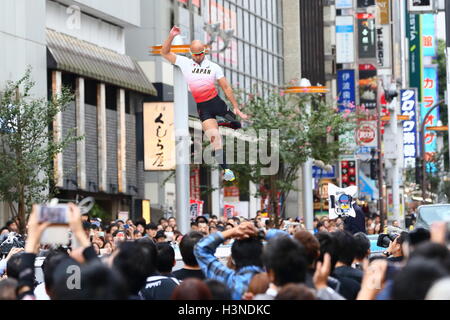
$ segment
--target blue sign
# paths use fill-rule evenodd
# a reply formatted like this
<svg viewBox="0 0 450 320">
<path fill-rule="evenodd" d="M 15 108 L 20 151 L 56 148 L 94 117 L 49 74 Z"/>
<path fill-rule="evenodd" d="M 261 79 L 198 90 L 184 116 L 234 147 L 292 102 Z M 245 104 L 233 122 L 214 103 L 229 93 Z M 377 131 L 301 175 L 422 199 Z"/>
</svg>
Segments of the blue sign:
<svg viewBox="0 0 450 320">
<path fill-rule="evenodd" d="M 336 9 L 340 9 L 353 8 L 353 0 L 336 0 L 335 3 L 335 7 Z"/>
<path fill-rule="evenodd" d="M 318 178 L 316 179 L 325 178 L 331 178 L 331 179 L 336 177 L 336 168 L 333 164 L 332 167 L 332 171 L 330 172 L 313 165 L 312 168 L 312 172 L 313 178 Z"/>
<path fill-rule="evenodd" d="M 337 70 L 337 89 L 338 103 L 339 111 L 342 112 L 346 109 L 355 110 L 355 70 Z"/>
<path fill-rule="evenodd" d="M 406 89 L 400 91 L 400 103 L 401 115 L 405 115 L 409 116 L 409 120 L 403 121 L 403 148 L 404 168 L 410 168 L 415 167 L 415 159 L 418 153 L 418 149 L 417 122 L 417 93 L 415 89 Z"/>
<path fill-rule="evenodd" d="M 423 56 L 435 57 L 437 55 L 436 36 L 436 31 L 435 14 L 423 14 L 422 17 L 422 40 Z"/>
</svg>

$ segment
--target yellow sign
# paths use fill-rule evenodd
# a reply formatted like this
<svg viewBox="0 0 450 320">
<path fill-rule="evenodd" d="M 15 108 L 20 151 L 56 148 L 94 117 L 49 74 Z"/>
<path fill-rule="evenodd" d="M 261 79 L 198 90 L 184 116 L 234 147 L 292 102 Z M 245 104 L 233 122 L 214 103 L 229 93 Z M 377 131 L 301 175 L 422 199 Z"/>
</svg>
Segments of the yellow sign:
<svg viewBox="0 0 450 320">
<path fill-rule="evenodd" d="M 143 115 L 144 131 L 144 170 L 175 170 L 175 140 L 174 117 L 174 106 L 172 102 L 157 102 L 155 103 L 144 103 Z"/>
<path fill-rule="evenodd" d="M 151 222 L 150 207 L 150 200 L 142 200 L 142 216 L 145 220 L 147 224 Z"/>
<path fill-rule="evenodd" d="M 389 15 L 389 11 L 390 1 L 388 0 L 377 0 L 377 7 L 379 22 L 381 25 L 385 25 L 390 23 Z"/>
</svg>

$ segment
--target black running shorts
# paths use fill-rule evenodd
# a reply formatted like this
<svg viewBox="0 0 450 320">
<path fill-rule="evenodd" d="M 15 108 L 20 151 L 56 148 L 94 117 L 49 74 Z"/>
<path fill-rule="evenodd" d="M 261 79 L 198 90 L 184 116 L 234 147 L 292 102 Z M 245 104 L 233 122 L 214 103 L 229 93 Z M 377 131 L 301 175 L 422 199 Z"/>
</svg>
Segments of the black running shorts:
<svg viewBox="0 0 450 320">
<path fill-rule="evenodd" d="M 203 102 L 197 104 L 197 109 L 199 117 L 202 122 L 209 119 L 216 119 L 216 116 L 220 116 L 223 117 L 229 121 L 235 120 L 237 118 L 234 114 L 229 108 L 227 104 L 217 95 L 217 96 L 210 100 Z"/>
</svg>

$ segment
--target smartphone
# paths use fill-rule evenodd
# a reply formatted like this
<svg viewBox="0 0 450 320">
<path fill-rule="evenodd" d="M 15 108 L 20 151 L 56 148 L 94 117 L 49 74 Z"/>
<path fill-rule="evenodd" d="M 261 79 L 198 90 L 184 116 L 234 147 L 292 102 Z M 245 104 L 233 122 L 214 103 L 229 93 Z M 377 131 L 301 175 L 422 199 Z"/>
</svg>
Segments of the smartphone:
<svg viewBox="0 0 450 320">
<path fill-rule="evenodd" d="M 39 205 L 38 215 L 38 219 L 39 223 L 48 222 L 52 225 L 68 225 L 68 205 L 59 204 L 57 205 Z"/>
<path fill-rule="evenodd" d="M 124 228 L 127 229 L 129 228 L 129 225 L 128 224 L 124 224 Z"/>
</svg>

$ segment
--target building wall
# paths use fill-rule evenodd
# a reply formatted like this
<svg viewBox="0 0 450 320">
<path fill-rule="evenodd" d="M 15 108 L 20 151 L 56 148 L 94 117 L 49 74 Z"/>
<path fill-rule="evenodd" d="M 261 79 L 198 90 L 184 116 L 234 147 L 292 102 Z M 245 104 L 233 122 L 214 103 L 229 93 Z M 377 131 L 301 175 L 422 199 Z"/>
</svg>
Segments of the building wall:
<svg viewBox="0 0 450 320">
<path fill-rule="evenodd" d="M 124 54 L 125 52 L 124 47 L 124 31 L 122 27 L 81 12 L 78 19 L 77 14 L 72 11 L 65 5 L 53 1 L 47 0 L 46 21 L 46 27 L 50 29 L 70 35 L 77 38 L 118 52 Z"/>
<path fill-rule="evenodd" d="M 117 111 L 115 110 L 106 109 L 106 121 L 107 133 L 106 131 L 107 139 L 107 190 L 112 193 L 118 193 L 118 180 L 117 145 L 117 132 L 118 128 L 117 123 Z"/>
<path fill-rule="evenodd" d="M 77 157 L 76 142 L 68 144 L 67 148 L 63 154 L 63 167 L 64 183 L 65 189 L 72 190 L 76 190 L 77 186 L 72 183 L 67 181 L 67 179 L 77 182 Z M 76 114 L 75 103 L 73 102 L 68 105 L 66 109 L 62 115 L 62 122 L 63 136 L 67 135 L 70 130 L 76 130 Z"/>
<path fill-rule="evenodd" d="M 119 0 L 46 0 L 49 1 L 56 2 L 68 6 L 79 7 L 84 12 L 101 19 L 109 21 L 120 26 L 140 26 L 140 16 L 139 12 L 141 0 L 126 0 L 128 1 Z"/>
<path fill-rule="evenodd" d="M 95 183 L 98 189 L 98 152 L 97 129 L 97 107 L 89 104 L 85 104 L 85 131 L 86 153 L 86 179 L 88 191 L 95 191 L 91 185 L 90 187 L 91 182 Z"/>
<path fill-rule="evenodd" d="M 0 42 L 1 46 L 0 55 L 0 91 L 2 91 L 7 81 L 18 81 L 24 74 L 28 65 L 32 68 L 32 78 L 36 83 L 31 93 L 36 97 L 47 98 L 47 81 L 46 58 L 45 29 L 45 12 L 46 0 L 40 0 L 30 1 L 24 0 L 2 0 L 0 3 Z M 4 203 L 0 203 L 0 224 L 3 225 L 10 216 L 9 207 Z"/>
</svg>

